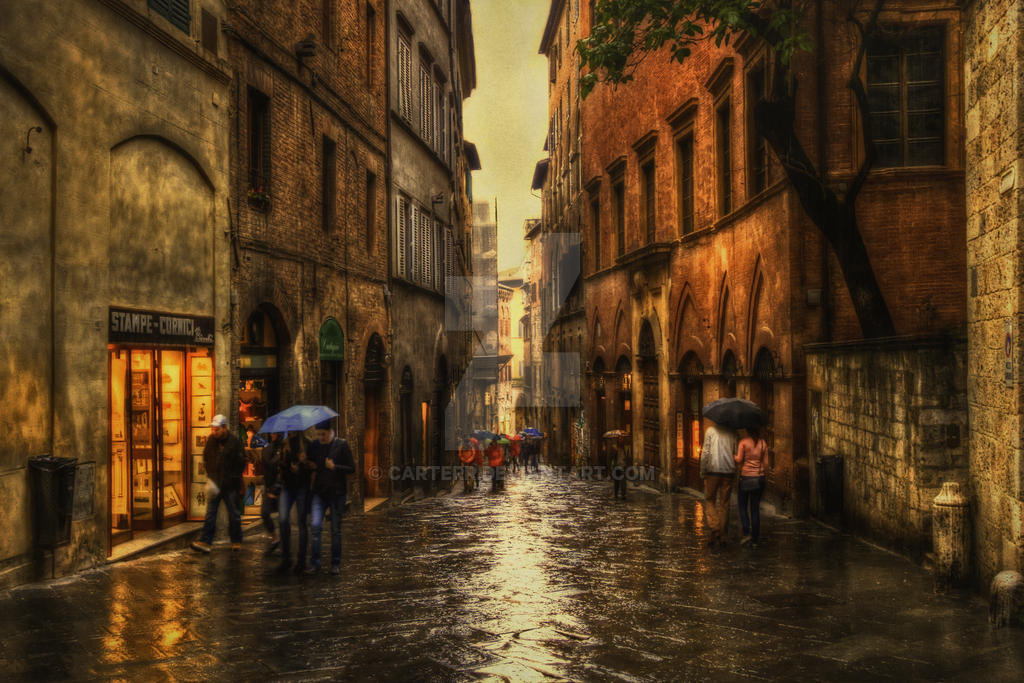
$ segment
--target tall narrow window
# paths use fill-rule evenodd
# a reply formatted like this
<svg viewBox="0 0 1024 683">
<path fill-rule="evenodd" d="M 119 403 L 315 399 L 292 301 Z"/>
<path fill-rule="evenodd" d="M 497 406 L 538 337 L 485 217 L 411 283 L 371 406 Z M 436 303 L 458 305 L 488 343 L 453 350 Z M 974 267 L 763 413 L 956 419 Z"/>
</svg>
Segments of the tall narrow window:
<svg viewBox="0 0 1024 683">
<path fill-rule="evenodd" d="M 410 201 L 404 196 L 399 196 L 397 206 L 397 228 L 396 251 L 397 270 L 400 277 L 409 279 L 409 266 L 410 224 L 412 219 Z"/>
<path fill-rule="evenodd" d="M 366 220 L 366 244 L 367 252 L 372 254 L 376 246 L 376 235 L 377 179 L 375 174 L 371 171 L 367 171 L 366 176 L 366 209 L 365 214 Z"/>
<path fill-rule="evenodd" d="M 867 47 L 867 87 L 876 153 L 876 168 L 944 164 L 944 130 L 945 126 L 943 32 L 941 26 L 915 31 L 898 31 L 870 40 Z"/>
<path fill-rule="evenodd" d="M 336 142 L 327 136 L 322 137 L 322 226 L 324 231 L 328 231 L 334 227 L 336 214 L 337 179 Z"/>
<path fill-rule="evenodd" d="M 620 256 L 625 253 L 625 200 L 624 183 L 620 180 L 614 184 L 612 189 L 613 197 L 613 207 L 615 219 L 616 240 L 618 253 Z"/>
<path fill-rule="evenodd" d="M 678 202 L 679 220 L 678 224 L 682 235 L 690 234 L 694 229 L 694 156 L 693 133 L 687 133 L 676 141 L 676 154 L 678 186 Z"/>
<path fill-rule="evenodd" d="M 334 40 L 335 4 L 337 0 L 322 0 L 322 39 L 325 46 L 333 48 Z"/>
<path fill-rule="evenodd" d="M 641 192 L 643 204 L 643 217 L 645 240 L 648 244 L 654 242 L 656 238 L 656 217 L 655 210 L 656 202 L 655 169 L 654 159 L 652 158 L 642 164 L 640 169 L 641 183 Z"/>
<path fill-rule="evenodd" d="M 746 105 L 747 149 L 747 161 L 749 190 L 748 195 L 753 196 L 763 191 L 767 186 L 768 158 L 766 140 L 757 130 L 754 113 L 757 103 L 764 99 L 766 90 L 766 72 L 764 66 L 760 65 L 748 73 L 745 97 Z"/>
<path fill-rule="evenodd" d="M 408 37 L 400 33 L 397 42 L 398 61 L 397 66 L 399 110 L 399 115 L 409 123 L 412 119 L 412 91 L 411 74 L 412 52 L 411 43 Z"/>
<path fill-rule="evenodd" d="M 419 115 L 420 133 L 422 138 L 428 146 L 432 146 L 433 134 L 433 119 L 432 115 L 433 109 L 433 99 L 432 95 L 433 91 L 430 69 L 428 64 L 424 63 L 420 66 L 419 95 L 420 100 Z"/>
<path fill-rule="evenodd" d="M 376 13 L 372 5 L 367 2 L 366 9 L 366 31 L 365 40 L 366 62 L 366 82 L 368 86 L 373 86 L 374 57 L 376 32 Z"/>
<path fill-rule="evenodd" d="M 591 202 L 590 206 L 593 229 L 593 238 L 594 268 L 595 272 L 601 269 L 601 236 L 600 213 L 600 205 L 599 198 L 595 197 Z"/>
<path fill-rule="evenodd" d="M 731 101 L 727 97 L 717 106 L 715 114 L 715 126 L 717 161 L 717 174 L 719 215 L 724 216 L 730 213 L 732 209 L 731 167 Z"/>
<path fill-rule="evenodd" d="M 269 99 L 261 93 L 253 89 L 248 89 L 248 130 L 249 176 L 250 194 L 257 193 L 263 196 L 268 196 L 270 191 L 270 132 Z"/>
</svg>

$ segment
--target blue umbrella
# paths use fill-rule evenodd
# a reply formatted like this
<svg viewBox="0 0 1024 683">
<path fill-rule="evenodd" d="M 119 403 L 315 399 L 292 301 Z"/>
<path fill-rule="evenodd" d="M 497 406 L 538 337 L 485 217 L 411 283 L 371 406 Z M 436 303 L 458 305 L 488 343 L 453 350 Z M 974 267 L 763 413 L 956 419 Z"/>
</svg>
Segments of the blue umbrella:
<svg viewBox="0 0 1024 683">
<path fill-rule="evenodd" d="M 338 416 L 337 412 L 328 407 L 320 405 L 295 405 L 267 418 L 257 433 L 282 433 L 292 431 L 302 431 L 319 423 Z"/>
<path fill-rule="evenodd" d="M 493 440 L 499 436 L 493 432 L 481 429 L 477 429 L 470 433 L 470 437 L 471 436 L 480 440 Z"/>
<path fill-rule="evenodd" d="M 543 433 L 535 428 L 526 428 L 522 430 L 519 433 L 525 436 L 536 437 L 543 437 Z"/>
</svg>

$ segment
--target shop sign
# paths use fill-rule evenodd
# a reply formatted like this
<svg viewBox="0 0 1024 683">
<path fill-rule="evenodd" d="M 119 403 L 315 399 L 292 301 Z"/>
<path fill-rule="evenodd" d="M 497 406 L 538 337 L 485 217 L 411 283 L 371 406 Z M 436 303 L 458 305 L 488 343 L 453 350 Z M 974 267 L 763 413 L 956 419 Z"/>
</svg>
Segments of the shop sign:
<svg viewBox="0 0 1024 683">
<path fill-rule="evenodd" d="M 344 361 L 344 335 L 340 325 L 333 317 L 326 319 L 319 331 L 320 361 Z"/>
<path fill-rule="evenodd" d="M 109 311 L 109 342 L 150 343 L 184 346 L 214 346 L 214 317 L 181 315 L 149 311 L 124 309 L 111 307 Z"/>
</svg>

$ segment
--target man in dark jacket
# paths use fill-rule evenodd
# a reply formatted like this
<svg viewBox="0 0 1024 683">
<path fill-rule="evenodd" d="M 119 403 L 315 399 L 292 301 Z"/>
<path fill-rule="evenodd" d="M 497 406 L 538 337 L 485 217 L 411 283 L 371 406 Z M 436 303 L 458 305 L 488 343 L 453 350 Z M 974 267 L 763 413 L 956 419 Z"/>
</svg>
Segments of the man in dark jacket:
<svg viewBox="0 0 1024 683">
<path fill-rule="evenodd" d="M 330 420 L 317 424 L 317 438 L 310 447 L 309 458 L 316 466 L 312 483 L 311 528 L 312 538 L 311 563 L 307 573 L 315 573 L 320 570 L 322 553 L 321 545 L 322 527 L 326 511 L 330 508 L 331 530 L 331 573 L 339 576 L 342 550 L 341 527 L 341 517 L 344 510 L 347 496 L 347 475 L 355 471 L 353 456 L 347 440 L 336 438 Z"/>
<path fill-rule="evenodd" d="M 208 481 L 212 482 L 215 487 L 208 487 L 207 507 L 205 521 L 200 540 L 191 543 L 192 549 L 209 554 L 214 536 L 219 505 L 222 499 L 227 507 L 229 523 L 229 534 L 233 550 L 240 550 L 242 540 L 241 519 L 239 511 L 239 504 L 242 474 L 246 465 L 246 460 L 239 438 L 228 429 L 227 417 L 218 414 L 213 417 L 210 424 L 211 433 L 204 448 L 203 459 Z"/>
</svg>

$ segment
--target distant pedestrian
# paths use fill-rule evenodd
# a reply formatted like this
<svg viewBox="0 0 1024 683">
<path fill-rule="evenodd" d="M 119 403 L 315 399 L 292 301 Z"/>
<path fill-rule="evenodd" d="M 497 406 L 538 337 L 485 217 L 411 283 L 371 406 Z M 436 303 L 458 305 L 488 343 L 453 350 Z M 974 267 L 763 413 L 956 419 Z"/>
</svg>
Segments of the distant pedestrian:
<svg viewBox="0 0 1024 683">
<path fill-rule="evenodd" d="M 316 468 L 312 480 L 311 525 L 312 538 L 311 561 L 307 573 L 316 573 L 321 569 L 322 553 L 322 525 L 328 509 L 330 514 L 331 560 L 331 575 L 339 575 L 342 551 L 341 521 L 347 498 L 347 475 L 355 472 L 355 466 L 351 450 L 346 440 L 336 437 L 330 420 L 317 424 L 317 439 L 309 446 L 309 455 Z"/>
<path fill-rule="evenodd" d="M 730 496 L 736 467 L 734 456 L 736 450 L 737 434 L 729 428 L 712 423 L 706 430 L 700 460 L 700 472 L 704 482 L 705 503 L 704 507 L 709 535 L 708 546 L 724 544 L 724 534 L 727 526 Z"/>
<path fill-rule="evenodd" d="M 501 446 L 493 439 L 486 448 L 486 454 L 492 475 L 492 492 L 500 491 L 504 489 L 503 465 L 503 455 Z"/>
<path fill-rule="evenodd" d="M 280 540 L 272 514 L 278 511 L 279 506 L 280 488 L 279 482 L 282 451 L 286 441 L 283 434 L 274 433 L 269 435 L 270 442 L 262 448 L 261 460 L 264 483 L 263 497 L 261 507 L 261 519 L 270 538 L 265 554 L 270 554 L 279 546 Z"/>
<path fill-rule="evenodd" d="M 224 502 L 228 512 L 229 534 L 233 550 L 240 550 L 242 541 L 241 518 L 239 509 L 242 481 L 242 473 L 246 465 L 246 460 L 240 439 L 228 429 L 228 422 L 226 416 L 218 414 L 214 416 L 210 423 L 210 434 L 203 451 L 203 461 L 208 480 L 206 516 L 200 539 L 191 544 L 192 549 L 209 554 L 216 529 L 216 523 L 220 501 Z"/>
<path fill-rule="evenodd" d="M 627 460 L 626 453 L 626 448 L 623 439 L 625 437 L 619 436 L 611 446 L 610 459 L 610 469 L 613 482 L 613 498 L 619 498 L 626 499 L 627 481 L 627 469 L 630 464 Z"/>
<path fill-rule="evenodd" d="M 521 439 L 516 438 L 511 441 L 510 447 L 510 455 L 511 465 L 513 473 L 518 472 L 520 463 L 519 460 L 521 448 Z"/>
<path fill-rule="evenodd" d="M 311 463 L 308 457 L 309 442 L 301 432 L 297 432 L 287 438 L 281 454 L 280 472 L 281 476 L 281 490 L 279 498 L 279 521 L 282 558 L 277 570 L 283 573 L 292 568 L 290 551 L 291 527 L 291 511 L 294 506 L 299 533 L 297 558 L 294 569 L 297 574 L 305 570 L 305 558 L 308 541 L 307 521 L 310 483 L 311 479 Z"/>
<path fill-rule="evenodd" d="M 474 464 L 476 456 L 475 451 L 472 445 L 473 440 L 469 438 L 463 438 L 460 444 L 458 455 L 460 461 L 462 465 L 462 474 L 464 486 L 464 492 L 469 492 L 471 488 L 471 484 L 473 477 Z"/>
<path fill-rule="evenodd" d="M 755 548 L 759 539 L 759 507 L 761 498 L 766 485 L 766 471 L 773 466 L 771 454 L 758 429 L 750 429 L 747 436 L 740 441 L 734 459 L 740 468 L 738 490 L 738 498 L 739 516 L 743 531 L 742 543 L 750 542 Z"/>
</svg>

